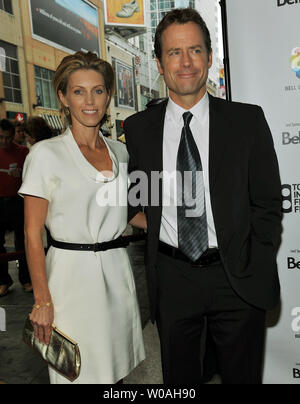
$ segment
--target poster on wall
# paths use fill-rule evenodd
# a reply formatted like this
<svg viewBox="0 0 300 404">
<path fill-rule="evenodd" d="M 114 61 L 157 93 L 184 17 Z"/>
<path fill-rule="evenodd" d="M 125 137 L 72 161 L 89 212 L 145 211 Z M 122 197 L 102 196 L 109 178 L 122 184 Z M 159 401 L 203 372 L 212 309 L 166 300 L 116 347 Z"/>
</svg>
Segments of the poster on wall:
<svg viewBox="0 0 300 404">
<path fill-rule="evenodd" d="M 108 25 L 124 26 L 145 27 L 145 13 L 144 0 L 104 0 L 105 8 L 105 23 Z"/>
<path fill-rule="evenodd" d="M 31 19 L 32 35 L 33 38 L 40 41 L 69 53 L 73 53 L 77 51 L 91 51 L 100 55 L 98 20 L 98 10 L 95 6 L 88 2 L 83 0 L 28 0 L 29 2 Z"/>
<path fill-rule="evenodd" d="M 115 106 L 126 108 L 135 109 L 134 85 L 133 68 L 125 64 L 124 64 L 117 60 L 115 60 L 116 84 L 116 97 L 117 105 Z"/>
<path fill-rule="evenodd" d="M 299 21 L 300 5 L 298 1 L 275 0 L 226 0 L 229 56 L 232 99 L 236 101 L 258 104 L 263 108 L 272 133 L 279 164 L 282 186 L 283 207 L 282 238 L 277 260 L 281 289 L 281 301 L 277 308 L 268 314 L 264 369 L 264 384 L 300 384 L 300 300 L 299 296 L 300 274 L 300 167 L 299 163 L 300 129 L 299 107 L 300 103 L 300 50 Z"/>
</svg>

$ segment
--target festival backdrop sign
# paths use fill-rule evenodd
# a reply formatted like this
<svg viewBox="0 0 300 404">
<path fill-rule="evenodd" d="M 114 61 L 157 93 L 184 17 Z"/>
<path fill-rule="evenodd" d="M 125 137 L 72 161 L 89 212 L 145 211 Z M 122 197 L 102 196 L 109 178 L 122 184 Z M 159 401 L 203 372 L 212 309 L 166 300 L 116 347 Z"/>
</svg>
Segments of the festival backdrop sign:
<svg viewBox="0 0 300 404">
<path fill-rule="evenodd" d="M 145 26 L 145 11 L 144 0 L 104 0 L 105 10 L 105 23 L 108 25 L 126 26 L 143 27 Z"/>
<path fill-rule="evenodd" d="M 277 261 L 281 286 L 281 302 L 277 309 L 268 314 L 268 325 L 266 343 L 264 371 L 264 384 L 300 384 L 300 300 L 299 295 L 300 273 L 300 240 L 299 236 L 300 220 L 300 177 L 299 173 L 300 121 L 299 113 L 300 97 L 300 49 L 299 24 L 300 2 L 292 0 L 226 0 L 228 37 L 232 98 L 235 101 L 257 104 L 262 106 L 271 129 L 279 163 L 282 185 L 283 204 L 282 209 L 284 215 L 282 239 Z M 269 62 L 276 58 L 276 63 Z"/>
<path fill-rule="evenodd" d="M 69 53 L 73 53 L 80 50 L 85 51 L 91 51 L 100 55 L 98 20 L 98 8 L 86 1 L 80 0 L 29 0 L 32 31 L 32 37 L 47 44 L 58 48 Z"/>
</svg>

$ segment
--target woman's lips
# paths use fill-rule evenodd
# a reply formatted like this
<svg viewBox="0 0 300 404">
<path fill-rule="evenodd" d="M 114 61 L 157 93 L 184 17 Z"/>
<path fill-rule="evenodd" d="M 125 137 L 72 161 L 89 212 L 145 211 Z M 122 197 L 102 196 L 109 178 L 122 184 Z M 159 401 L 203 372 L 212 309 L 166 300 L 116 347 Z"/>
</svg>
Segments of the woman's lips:
<svg viewBox="0 0 300 404">
<path fill-rule="evenodd" d="M 83 110 L 82 112 L 86 114 L 91 115 L 95 114 L 99 111 L 95 110 Z"/>
</svg>

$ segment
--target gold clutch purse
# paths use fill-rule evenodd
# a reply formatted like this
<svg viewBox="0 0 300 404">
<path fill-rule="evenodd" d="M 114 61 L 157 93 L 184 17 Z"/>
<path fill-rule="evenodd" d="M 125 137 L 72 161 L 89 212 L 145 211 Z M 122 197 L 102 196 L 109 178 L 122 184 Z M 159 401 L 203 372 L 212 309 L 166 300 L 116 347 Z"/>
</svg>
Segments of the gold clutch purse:
<svg viewBox="0 0 300 404">
<path fill-rule="evenodd" d="M 53 328 L 50 339 L 49 345 L 40 343 L 39 340 L 34 337 L 34 330 L 29 317 L 28 317 L 25 323 L 23 334 L 23 341 L 33 349 L 37 353 L 53 368 L 59 373 L 71 381 L 73 381 L 77 379 L 80 373 L 81 363 L 80 353 L 78 344 L 56 328 Z"/>
</svg>

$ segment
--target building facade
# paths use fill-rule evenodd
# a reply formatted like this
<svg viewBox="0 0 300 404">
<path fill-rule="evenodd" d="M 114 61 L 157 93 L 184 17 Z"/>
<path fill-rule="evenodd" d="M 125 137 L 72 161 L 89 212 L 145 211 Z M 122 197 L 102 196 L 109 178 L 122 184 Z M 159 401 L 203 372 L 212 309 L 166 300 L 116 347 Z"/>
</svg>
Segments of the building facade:
<svg viewBox="0 0 300 404">
<path fill-rule="evenodd" d="M 14 120 L 18 113 L 20 117 L 26 117 L 30 112 L 30 102 L 27 81 L 26 62 L 23 36 L 21 11 L 19 7 L 19 0 L 9 0 L 5 2 L 1 0 L 0 3 L 0 63 L 0 118 L 7 117 Z"/>
<path fill-rule="evenodd" d="M 219 74 L 220 70 L 223 66 L 223 62 L 220 58 L 220 48 L 224 45 L 219 41 L 220 13 L 220 7 L 219 0 L 195 0 L 195 9 L 197 9 L 205 21 L 210 32 L 211 40 L 212 44 L 213 58 L 213 63 L 209 73 L 208 84 L 208 88 L 211 94 L 218 96 L 219 91 Z"/>
<path fill-rule="evenodd" d="M 112 3 L 108 0 L 75 0 L 69 3 L 62 0 L 50 0 L 46 2 L 38 0 L 0 0 L 0 118 L 26 120 L 30 116 L 43 116 L 57 132 L 62 131 L 64 126 L 51 82 L 55 70 L 62 58 L 80 49 L 95 51 L 112 64 L 116 74 L 116 94 L 112 101 L 109 113 L 110 120 L 104 129 L 116 138 L 122 134 L 122 123 L 129 115 L 146 108 L 146 104 L 152 99 L 167 96 L 167 89 L 157 69 L 153 47 L 153 39 L 157 24 L 166 13 L 175 7 L 193 7 L 199 10 L 208 24 L 212 38 L 213 51 L 215 56 L 209 79 L 209 89 L 211 93 L 216 94 L 219 66 L 217 58 L 219 44 L 216 32 L 218 0 L 144 0 L 145 25 L 142 29 L 129 26 L 108 25 L 105 19 L 106 11 Z"/>
</svg>

